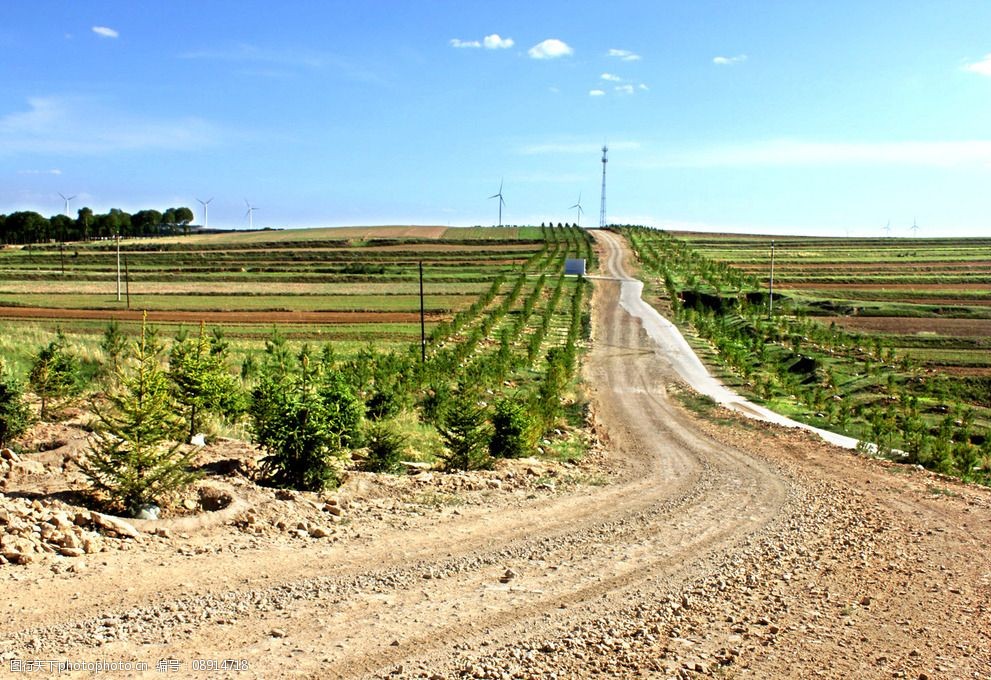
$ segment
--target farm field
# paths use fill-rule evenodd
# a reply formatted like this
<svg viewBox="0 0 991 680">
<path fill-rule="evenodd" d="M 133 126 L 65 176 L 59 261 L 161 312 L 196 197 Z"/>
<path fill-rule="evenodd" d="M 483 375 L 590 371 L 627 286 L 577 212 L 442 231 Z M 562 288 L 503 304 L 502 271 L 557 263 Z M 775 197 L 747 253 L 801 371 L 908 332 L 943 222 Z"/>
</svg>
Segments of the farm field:
<svg viewBox="0 0 991 680">
<path fill-rule="evenodd" d="M 773 319 L 768 318 L 771 237 L 660 232 L 633 228 L 625 230 L 652 281 L 646 290 L 655 303 L 691 332 L 696 347 L 728 383 L 779 411 L 818 426 L 852 435 L 898 457 L 985 482 L 991 480 L 988 434 L 991 424 L 991 239 L 901 239 L 775 238 Z"/>
<path fill-rule="evenodd" d="M 106 319 L 118 318 L 132 334 L 145 309 L 159 322 L 170 324 L 218 324 L 233 337 L 257 341 L 269 335 L 273 324 L 285 324 L 288 335 L 299 338 L 409 342 L 419 335 L 419 262 L 424 268 L 424 305 L 428 330 L 471 306 L 499 276 L 521 271 L 531 275 L 556 273 L 563 265 L 565 233 L 539 228 L 378 227 L 246 232 L 125 240 L 121 244 L 122 271 L 121 298 L 117 298 L 117 254 L 114 242 L 70 243 L 62 250 L 56 245 L 0 249 L 0 314 L 9 328 L 21 321 L 53 330 L 56 326 L 85 342 L 84 336 L 100 332 Z M 497 297 L 508 293 L 508 286 L 495 292 Z"/>
</svg>

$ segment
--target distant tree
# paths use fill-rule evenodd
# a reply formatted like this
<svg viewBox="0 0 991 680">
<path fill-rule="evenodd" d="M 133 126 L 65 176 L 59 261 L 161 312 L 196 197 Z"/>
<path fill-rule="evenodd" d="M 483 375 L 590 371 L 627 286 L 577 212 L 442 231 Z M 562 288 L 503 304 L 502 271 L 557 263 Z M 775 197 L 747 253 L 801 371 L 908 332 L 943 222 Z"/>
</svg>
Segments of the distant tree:
<svg viewBox="0 0 991 680">
<path fill-rule="evenodd" d="M 29 376 L 29 382 L 36 395 L 40 398 L 40 416 L 43 421 L 48 417 L 52 402 L 71 396 L 78 392 L 78 380 L 79 372 L 77 359 L 66 347 L 66 337 L 59 331 L 56 338 L 40 350 L 32 365 Z"/>
<path fill-rule="evenodd" d="M 153 209 L 147 209 L 136 212 L 131 218 L 132 227 L 136 235 L 147 236 L 160 235 L 163 217 L 161 212 Z"/>
<path fill-rule="evenodd" d="M 177 223 L 176 212 L 174 208 L 167 208 L 163 214 L 162 220 L 162 224 L 168 229 L 169 233 L 174 235 L 177 231 L 176 227 Z"/>
<path fill-rule="evenodd" d="M 197 475 L 189 468 L 196 449 L 182 450 L 182 445 L 174 440 L 183 425 L 177 415 L 168 380 L 162 366 L 161 349 L 143 323 L 140 338 L 131 345 L 126 360 L 119 366 L 116 384 L 106 395 L 107 404 L 93 404 L 98 420 L 94 428 L 97 438 L 81 467 L 95 489 L 104 493 L 120 507 L 134 515 L 144 504 L 161 502 L 196 479 Z"/>
<path fill-rule="evenodd" d="M 89 240 L 91 235 L 90 230 L 94 218 L 93 211 L 87 207 L 83 207 L 77 210 L 77 218 L 76 222 L 77 230 L 83 240 Z"/>
<path fill-rule="evenodd" d="M 58 214 L 51 217 L 49 221 L 51 226 L 51 235 L 59 241 L 63 242 L 70 240 L 74 225 L 74 221 L 69 217 L 63 214 Z"/>
<path fill-rule="evenodd" d="M 114 208 L 109 211 L 108 217 L 112 218 L 112 223 L 115 228 L 110 235 L 118 235 L 122 237 L 127 237 L 132 235 L 132 228 L 131 215 L 120 209 Z"/>
<path fill-rule="evenodd" d="M 8 214 L 5 223 L 5 228 L 8 234 L 9 243 L 30 243 L 39 242 L 46 239 L 50 225 L 48 219 L 34 211 L 20 211 Z"/>
<path fill-rule="evenodd" d="M 190 223 L 194 220 L 194 215 L 191 209 L 187 207 L 179 207 L 174 209 L 174 217 L 176 225 L 182 229 L 184 233 L 188 235 Z"/>
</svg>

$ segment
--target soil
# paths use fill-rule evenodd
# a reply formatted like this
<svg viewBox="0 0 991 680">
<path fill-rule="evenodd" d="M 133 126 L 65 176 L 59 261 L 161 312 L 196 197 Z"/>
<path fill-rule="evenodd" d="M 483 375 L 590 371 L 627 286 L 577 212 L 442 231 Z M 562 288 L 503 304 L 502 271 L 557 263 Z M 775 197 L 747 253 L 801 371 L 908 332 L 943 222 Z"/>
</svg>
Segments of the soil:
<svg viewBox="0 0 991 680">
<path fill-rule="evenodd" d="M 292 311 L 280 312 L 267 311 L 261 312 L 239 311 L 235 312 L 215 311 L 148 311 L 147 320 L 153 322 L 199 323 L 202 319 L 214 323 L 237 324 L 347 324 L 410 323 L 419 322 L 420 316 L 418 312 L 347 312 Z M 0 307 L 0 319 L 110 319 L 140 321 L 145 313 L 140 310 L 94 310 L 27 307 Z M 445 314 L 429 313 L 425 315 L 427 322 L 440 321 L 450 316 Z"/>
<path fill-rule="evenodd" d="M 233 659 L 243 670 L 217 670 L 214 677 L 477 678 L 699 677 L 808 678 L 986 678 L 991 676 L 991 521 L 991 492 L 918 470 L 859 457 L 805 433 L 743 419 L 717 408 L 703 417 L 680 406 L 685 389 L 638 325 L 618 304 L 619 283 L 601 279 L 595 282 L 593 340 L 586 367 L 596 445 L 580 466 L 513 460 L 495 471 L 457 475 L 428 472 L 404 476 L 351 475 L 340 491 L 327 496 L 266 490 L 249 479 L 256 454 L 244 443 L 222 442 L 209 449 L 213 474 L 204 483 L 222 486 L 245 505 L 236 516 L 214 523 L 208 511 L 190 515 L 203 520 L 160 532 L 144 525 L 137 539 L 108 538 L 101 552 L 70 558 L 53 555 L 22 565 L 0 565 L 0 648 L 5 672 L 15 660 L 144 661 L 153 677 L 158 660 L 176 660 L 184 678 L 215 660 Z M 59 454 L 49 450 L 45 473 L 29 482 L 41 507 L 69 473 L 56 474 Z M 612 241 L 599 241 L 603 261 L 622 262 L 630 253 Z M 9 488 L 0 499 L 18 501 Z"/>
<path fill-rule="evenodd" d="M 896 317 L 840 316 L 838 317 L 819 317 L 822 322 L 831 321 L 844 328 L 853 330 L 901 334 L 934 334 L 952 337 L 991 337 L 991 319 L 943 319 Z"/>
</svg>

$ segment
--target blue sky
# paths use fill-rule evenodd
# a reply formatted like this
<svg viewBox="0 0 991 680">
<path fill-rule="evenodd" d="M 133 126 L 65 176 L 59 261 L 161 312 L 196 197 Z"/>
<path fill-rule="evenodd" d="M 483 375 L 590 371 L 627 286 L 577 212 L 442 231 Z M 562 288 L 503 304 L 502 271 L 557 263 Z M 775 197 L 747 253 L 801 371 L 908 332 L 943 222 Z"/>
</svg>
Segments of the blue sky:
<svg viewBox="0 0 991 680">
<path fill-rule="evenodd" d="M 188 205 L 202 216 L 196 198 L 211 198 L 210 226 L 246 227 L 245 197 L 258 207 L 254 225 L 275 227 L 368 224 L 493 224 L 497 201 L 488 199 L 504 181 L 504 223 L 573 222 L 580 192 L 587 225 L 598 223 L 602 142 L 609 143 L 608 219 L 674 228 L 838 235 L 882 235 L 909 236 L 915 219 L 919 235 L 987 235 L 991 206 L 991 2 L 974 0 L 717 2 L 704 0 L 582 3 L 548 2 L 140 2 L 9 0 L 0 7 L 0 213 L 31 208 L 49 216 L 62 210 L 61 192 L 98 211 Z"/>
</svg>

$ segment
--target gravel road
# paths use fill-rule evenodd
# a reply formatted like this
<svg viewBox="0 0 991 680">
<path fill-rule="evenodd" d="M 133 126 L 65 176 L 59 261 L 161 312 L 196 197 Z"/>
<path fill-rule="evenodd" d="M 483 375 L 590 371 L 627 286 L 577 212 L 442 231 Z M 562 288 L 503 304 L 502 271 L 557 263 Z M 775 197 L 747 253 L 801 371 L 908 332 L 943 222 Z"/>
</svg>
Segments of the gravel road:
<svg viewBox="0 0 991 680">
<path fill-rule="evenodd" d="M 243 659 L 246 670 L 212 672 L 213 677 L 474 678 L 704 677 L 805 678 L 991 678 L 990 492 L 915 470 L 861 458 L 805 432 L 747 419 L 719 409 L 707 418 L 688 412 L 673 395 L 685 389 L 676 369 L 628 306 L 621 281 L 601 279 L 595 283 L 593 342 L 585 373 L 609 480 L 544 494 L 492 494 L 485 503 L 443 506 L 411 514 L 398 523 L 382 512 L 354 512 L 344 541 L 246 535 L 229 525 L 168 537 L 144 537 L 125 550 L 89 556 L 87 569 L 53 572 L 43 565 L 7 566 L 0 573 L 0 651 L 4 659 L 141 660 L 151 663 L 150 678 L 159 659 L 177 659 L 188 678 L 193 659 Z M 625 278 L 626 245 L 610 235 L 597 235 L 603 263 L 616 279 Z"/>
</svg>

